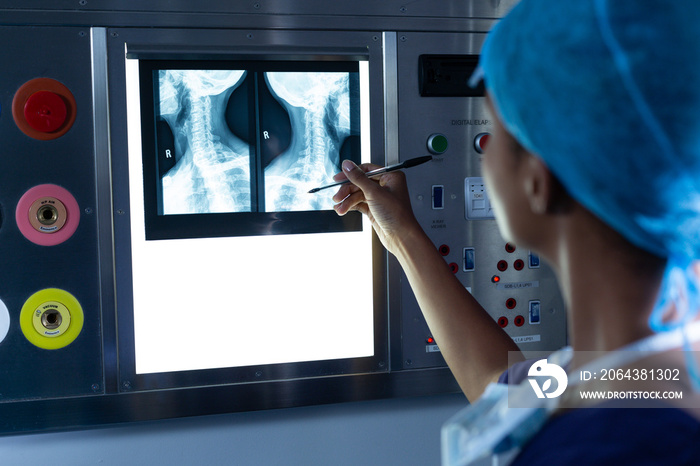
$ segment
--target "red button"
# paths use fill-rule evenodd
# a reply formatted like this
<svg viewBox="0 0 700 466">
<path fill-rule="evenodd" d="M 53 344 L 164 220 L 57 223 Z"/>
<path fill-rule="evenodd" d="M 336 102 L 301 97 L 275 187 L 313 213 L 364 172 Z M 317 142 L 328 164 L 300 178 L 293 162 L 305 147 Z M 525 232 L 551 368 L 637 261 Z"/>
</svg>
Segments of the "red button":
<svg viewBox="0 0 700 466">
<path fill-rule="evenodd" d="M 479 154 L 483 154 L 489 141 L 490 135 L 489 133 L 480 133 L 475 137 L 474 144 L 474 148 Z"/>
<path fill-rule="evenodd" d="M 24 107 L 24 115 L 27 122 L 31 127 L 37 131 L 44 133 L 50 133 L 56 131 L 65 123 L 67 116 L 67 108 L 65 103 L 59 95 L 53 92 L 47 91 L 38 91 L 30 96 L 27 100 Z"/>
</svg>

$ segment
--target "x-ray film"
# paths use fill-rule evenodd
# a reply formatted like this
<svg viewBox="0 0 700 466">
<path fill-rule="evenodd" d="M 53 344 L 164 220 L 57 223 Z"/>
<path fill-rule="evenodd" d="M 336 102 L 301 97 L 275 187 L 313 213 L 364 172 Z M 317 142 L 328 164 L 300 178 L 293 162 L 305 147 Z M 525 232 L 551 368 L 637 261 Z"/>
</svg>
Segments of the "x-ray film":
<svg viewBox="0 0 700 466">
<path fill-rule="evenodd" d="M 331 192 L 308 193 L 310 189 L 330 183 L 334 174 L 339 172 L 342 160 L 351 159 L 360 164 L 360 75 L 358 62 L 344 61 L 293 62 L 289 61 L 199 62 L 177 62 L 141 61 L 141 86 L 153 92 L 142 98 L 142 106 L 151 97 L 153 113 L 145 116 L 155 134 L 150 139 L 144 130 L 144 163 L 146 204 L 147 230 L 151 239 L 178 237 L 244 235 L 341 231 L 362 228 L 359 219 L 341 220 L 333 217 Z M 241 214 L 227 219 L 236 225 L 234 231 L 215 224 L 209 231 L 204 224 L 218 222 L 197 220 L 197 228 L 183 224 L 188 220 L 164 220 L 164 217 L 188 216 L 192 214 Z"/>
<path fill-rule="evenodd" d="M 290 117 L 291 135 L 289 146 L 267 164 L 264 169 L 265 197 L 265 211 L 302 210 L 320 210 L 333 208 L 329 195 L 309 195 L 309 189 L 332 182 L 332 176 L 340 170 L 340 155 L 344 143 L 352 146 L 354 138 L 358 137 L 357 129 L 353 130 L 350 111 L 351 89 L 350 72 L 266 72 L 265 81 L 277 101 L 281 103 Z M 276 136 L 263 130 L 263 140 Z M 350 148 L 345 155 L 351 158 L 353 154 Z M 269 123 L 263 119 L 263 129 Z M 356 82 L 352 89 L 357 95 Z"/>
<path fill-rule="evenodd" d="M 227 102 L 246 77 L 246 70 L 158 70 L 159 111 L 156 126 L 158 141 L 158 170 L 162 201 L 160 214 L 177 214 L 231 212 L 251 212 L 251 146 L 231 132 L 224 117 Z"/>
</svg>

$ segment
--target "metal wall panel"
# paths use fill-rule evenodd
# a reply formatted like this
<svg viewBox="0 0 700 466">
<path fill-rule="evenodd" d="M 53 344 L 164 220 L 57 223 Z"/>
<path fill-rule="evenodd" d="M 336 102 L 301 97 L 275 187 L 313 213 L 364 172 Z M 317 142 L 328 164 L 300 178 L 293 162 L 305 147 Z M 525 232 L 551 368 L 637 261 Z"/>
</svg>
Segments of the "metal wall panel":
<svg viewBox="0 0 700 466">
<path fill-rule="evenodd" d="M 1 100 L 0 131 L 0 201 L 3 217 L 0 227 L 0 247 L 3 264 L 0 268 L 0 296 L 10 312 L 10 327 L 7 336 L 0 344 L 0 404 L 10 400 L 90 395 L 103 392 L 101 310 L 99 298 L 99 261 L 97 237 L 97 212 L 92 118 L 93 110 L 91 86 L 90 38 L 87 30 L 79 28 L 46 28 L 0 27 L 0 42 L 7 45 L 0 53 L 0 60 L 9 64 L 0 77 Z M 75 122 L 63 136 L 49 140 L 35 139 L 20 131 L 13 118 L 13 98 L 24 84 L 47 74 L 47 69 L 55 81 L 67 87 L 75 98 Z M 81 333 L 73 343 L 60 350 L 44 349 L 29 343 L 20 327 L 20 311 L 32 294 L 48 288 L 57 288 L 71 293 L 79 302 L 84 314 L 84 323 Z M 23 236 L 15 220 L 17 207 L 23 195 L 35 187 L 47 184 L 58 186 L 71 193 L 78 205 L 79 223 L 74 234 L 61 244 L 51 245 L 36 244 Z M 26 213 L 20 212 L 20 216 L 25 223 Z M 77 223 L 78 217 L 70 220 Z"/>
<path fill-rule="evenodd" d="M 435 155 L 431 163 L 406 172 L 410 188 L 412 205 L 420 223 L 438 248 L 443 247 L 446 263 L 455 266 L 455 274 L 496 321 L 501 317 L 505 331 L 517 340 L 522 350 L 556 350 L 566 344 L 566 314 L 553 273 L 546 265 L 540 263 L 538 268 L 530 268 L 529 251 L 518 248 L 509 253 L 491 214 L 486 219 L 466 219 L 465 206 L 470 201 L 465 191 L 465 179 L 481 177 L 481 155 L 475 148 L 476 136 L 490 132 L 492 124 L 484 106 L 484 97 L 421 96 L 419 86 L 419 60 L 422 55 L 450 56 L 478 55 L 486 35 L 477 33 L 432 33 L 398 32 L 398 52 L 399 152 L 402 160 L 427 153 L 429 137 L 434 134 L 444 135 L 449 143 L 444 154 Z M 444 365 L 438 345 L 427 342 L 431 335 L 405 277 L 399 273 L 401 283 L 402 353 L 401 365 L 405 368 L 428 367 Z M 434 209 L 432 188 L 441 185 L 445 204 Z M 475 262 L 473 270 L 464 271 L 464 253 L 466 248 L 472 249 Z M 530 324 L 529 307 L 539 301 L 540 321 Z M 504 261 L 508 268 L 503 271 L 498 269 L 499 261 Z M 516 261 L 522 261 L 522 270 L 516 270 Z M 493 275 L 498 275 L 501 281 L 492 283 Z M 444 75 L 441 79 L 447 84 L 450 76 Z"/>
<path fill-rule="evenodd" d="M 430 135 L 444 134 L 449 148 L 428 164 L 407 171 L 411 199 L 417 217 L 437 247 L 445 245 L 445 264 L 455 264 L 457 277 L 495 318 L 508 317 L 507 332 L 520 341 L 523 350 L 555 349 L 566 343 L 564 309 L 550 269 L 528 267 L 529 251 L 507 252 L 493 219 L 474 220 L 465 218 L 465 180 L 480 178 L 480 155 L 474 150 L 474 137 L 491 129 L 481 97 L 423 97 L 419 90 L 420 55 L 477 55 L 487 31 L 516 1 L 384 2 L 262 1 L 258 2 L 178 1 L 171 2 L 6 0 L 0 3 L 0 41 L 6 45 L 0 57 L 7 65 L 0 80 L 0 251 L 5 261 L 0 268 L 0 297 L 10 319 L 5 338 L 0 327 L 0 433 L 69 429 L 110 423 L 451 392 L 459 390 L 435 345 L 398 264 L 375 242 L 375 299 L 389 324 L 377 337 L 389 352 L 390 360 L 367 372 L 316 377 L 253 376 L 240 382 L 225 377 L 191 374 L 184 379 L 166 374 L 164 381 L 134 383 L 133 374 L 124 371 L 124 350 L 134 343 L 125 329 L 132 300 L 125 60 L 126 49 L 198 57 L 291 50 L 296 52 L 362 50 L 369 60 L 372 161 L 379 164 L 393 163 L 426 154 Z M 15 220 L 15 211 L 26 191 L 44 183 L 66 189 L 76 201 L 80 215 L 75 232 L 58 245 L 40 245 L 27 239 Z M 22 131 L 13 118 L 13 99 L 24 84 L 39 77 L 66 86 L 74 98 L 75 122 L 60 138 L 38 139 Z M 20 325 L 24 305 L 34 292 L 55 287 L 73 295 L 83 310 L 83 327 L 74 341 L 52 350 L 30 343 Z M 514 324 L 516 316 L 528 317 L 530 302 L 539 302 L 540 323 Z M 464 248 L 473 248 L 474 270 L 464 271 Z M 433 209 L 434 186 L 442 186 L 443 204 Z M 52 333 L 52 322 L 32 321 L 31 308 L 28 322 Z M 45 334 L 39 342 L 47 348 L 56 342 Z M 496 270 L 499 260 L 507 261 L 507 271 Z M 518 259 L 527 265 L 521 270 L 513 270 Z M 497 272 L 503 280 L 498 285 L 490 280 Z M 511 310 L 504 304 L 511 298 L 517 302 Z"/>
</svg>

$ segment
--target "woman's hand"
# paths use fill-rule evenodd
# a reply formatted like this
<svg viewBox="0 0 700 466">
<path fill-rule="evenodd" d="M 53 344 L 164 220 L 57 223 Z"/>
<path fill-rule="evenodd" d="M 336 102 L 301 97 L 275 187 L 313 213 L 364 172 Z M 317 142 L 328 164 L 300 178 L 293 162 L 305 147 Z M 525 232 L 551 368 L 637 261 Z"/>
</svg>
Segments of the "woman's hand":
<svg viewBox="0 0 700 466">
<path fill-rule="evenodd" d="M 450 270 L 430 239 L 422 230 L 412 211 L 404 174 L 400 171 L 385 173 L 377 180 L 368 178 L 364 172 L 380 167 L 364 163 L 359 167 L 349 161 L 343 161 L 343 172 L 335 176 L 336 182 L 346 178 L 352 183 L 343 185 L 332 199 L 338 203 L 334 208 L 340 216 L 353 209 L 366 214 L 386 249 L 396 256 L 406 275 L 432 334 L 439 343 L 441 352 L 468 398 L 473 401 L 478 398 L 489 383 L 497 380 L 499 376 L 508 366 L 508 351 L 520 351 L 513 341 L 471 295 Z M 483 351 L 488 346 L 489 352 Z"/>
<path fill-rule="evenodd" d="M 371 164 L 363 164 L 359 167 L 347 159 L 342 165 L 343 171 L 333 177 L 337 181 L 347 178 L 351 183 L 343 185 L 333 197 L 333 201 L 337 203 L 334 208 L 339 215 L 343 215 L 352 209 L 367 215 L 378 236 L 387 250 L 395 254 L 399 251 L 402 240 L 407 236 L 421 229 L 412 211 L 404 173 L 399 171 L 383 174 L 378 180 L 370 179 L 364 173 L 381 167 Z"/>
</svg>

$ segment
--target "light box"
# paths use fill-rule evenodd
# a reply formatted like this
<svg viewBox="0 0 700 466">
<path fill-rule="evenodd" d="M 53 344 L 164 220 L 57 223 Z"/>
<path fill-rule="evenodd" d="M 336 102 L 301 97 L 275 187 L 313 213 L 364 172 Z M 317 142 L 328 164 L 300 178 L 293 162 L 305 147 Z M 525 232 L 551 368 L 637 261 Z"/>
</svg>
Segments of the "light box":
<svg viewBox="0 0 700 466">
<path fill-rule="evenodd" d="M 387 357 L 387 317 L 382 304 L 375 304 L 377 263 L 371 226 L 356 212 L 341 218 L 332 210 L 333 188 L 309 195 L 309 189 L 331 182 L 343 159 L 369 162 L 369 77 L 367 61 L 334 57 L 293 60 L 278 56 L 269 60 L 126 60 L 133 309 L 120 316 L 120 331 L 128 332 L 120 348 L 121 372 L 141 389 L 287 379 L 378 371 Z"/>
</svg>

